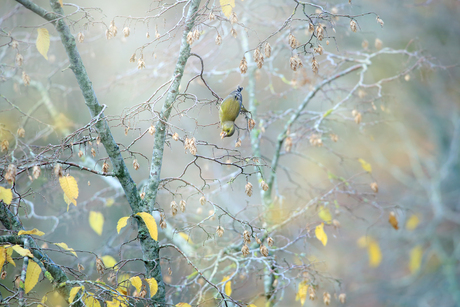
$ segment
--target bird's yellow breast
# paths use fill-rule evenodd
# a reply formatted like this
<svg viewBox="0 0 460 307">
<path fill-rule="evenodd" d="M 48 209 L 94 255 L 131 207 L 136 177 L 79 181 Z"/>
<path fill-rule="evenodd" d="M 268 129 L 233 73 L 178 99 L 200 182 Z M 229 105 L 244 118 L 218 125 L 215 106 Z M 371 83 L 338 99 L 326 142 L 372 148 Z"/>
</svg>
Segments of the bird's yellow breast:
<svg viewBox="0 0 460 307">
<path fill-rule="evenodd" d="M 229 96 L 225 98 L 221 104 L 219 112 L 220 121 L 222 122 L 227 121 L 235 121 L 239 114 L 240 110 L 240 105 L 238 100 L 233 96 Z"/>
</svg>

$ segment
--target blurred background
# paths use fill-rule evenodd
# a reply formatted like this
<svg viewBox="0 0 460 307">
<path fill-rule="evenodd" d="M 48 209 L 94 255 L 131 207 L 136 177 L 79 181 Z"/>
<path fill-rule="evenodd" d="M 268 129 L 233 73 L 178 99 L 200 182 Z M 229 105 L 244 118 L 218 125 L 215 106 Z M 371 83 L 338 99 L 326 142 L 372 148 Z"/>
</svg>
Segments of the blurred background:
<svg viewBox="0 0 460 307">
<path fill-rule="evenodd" d="M 286 252 L 277 253 L 277 260 L 289 263 L 290 269 L 279 293 L 280 306 L 301 306 L 296 297 L 299 282 L 306 278 L 318 283 L 317 299 L 304 304 L 310 306 L 324 305 L 322 294 L 326 291 L 332 294 L 332 305 L 339 306 L 338 295 L 346 292 L 348 306 L 460 306 L 459 242 L 460 204 L 460 159 L 459 66 L 460 1 L 355 1 L 317 2 L 323 9 L 343 16 L 326 26 L 329 44 L 321 42 L 326 54 L 315 56 L 320 63 L 320 75 L 314 75 L 310 68 L 311 55 L 299 54 L 304 66 L 294 73 L 289 66 L 289 57 L 294 54 L 287 44 L 287 35 L 292 32 L 302 45 L 309 37 L 299 9 L 288 27 L 269 39 L 274 54 L 255 75 L 256 128 L 261 130 L 262 163 L 270 165 L 277 136 L 289 117 L 289 110 L 298 106 L 314 86 L 334 72 L 329 54 L 355 58 L 386 48 L 416 53 L 420 58 L 409 58 L 403 54 L 385 54 L 374 58 L 363 82 L 370 84 L 385 78 L 394 78 L 382 84 L 382 97 L 377 99 L 375 87 L 358 91 L 324 122 L 324 134 L 314 132 L 312 118 L 327 111 L 345 97 L 357 81 L 357 74 L 350 74 L 321 91 L 310 103 L 297 127 L 292 129 L 293 149 L 281 155 L 272 206 L 268 214 L 262 203 L 259 184 L 253 168 L 246 168 L 247 176 L 241 175 L 238 168 L 225 166 L 215 161 L 240 163 L 254 155 L 244 117 L 238 117 L 242 147 L 235 148 L 236 137 L 221 140 L 216 100 L 200 78 L 188 81 L 201 72 L 201 61 L 196 57 L 189 58 L 181 87 L 189 95 L 180 95 L 173 109 L 169 134 L 198 139 L 198 155 L 216 159 L 195 159 L 180 142 L 168 137 L 161 177 L 174 178 L 181 176 L 204 191 L 208 200 L 222 207 L 236 217 L 262 228 L 283 222 L 295 211 L 337 187 L 335 192 L 317 202 L 303 215 L 271 234 L 279 248 L 301 236 Z M 154 136 L 144 132 L 155 122 L 176 63 L 183 28 L 174 29 L 182 15 L 182 4 L 155 18 L 165 3 L 158 1 L 115 2 L 111 1 L 80 1 L 64 7 L 67 15 L 77 10 L 70 18 L 71 33 L 85 35 L 77 45 L 100 103 L 104 104 L 116 140 L 123 150 L 139 137 L 123 154 L 140 190 L 148 177 Z M 9 0 L 0 3 L 0 74 L 0 138 L 19 148 L 59 144 L 64 137 L 88 123 L 90 117 L 55 29 L 37 16 Z M 116 235 L 116 224 L 119 218 L 130 214 L 130 209 L 116 183 L 73 169 L 67 171 L 78 179 L 80 190 L 78 205 L 67 210 L 58 182 L 48 166 L 40 178 L 32 182 L 24 175 L 17 183 L 17 189 L 34 206 L 19 210 L 26 229 L 37 228 L 47 233 L 43 242 L 65 242 L 79 253 L 79 259 L 57 252 L 48 252 L 55 261 L 69 268 L 83 262 L 87 279 L 96 276 L 93 255 L 111 255 L 117 260 L 140 256 L 136 243 L 128 250 L 119 245 L 136 237 L 135 226 Z M 243 102 L 248 102 L 247 86 L 250 74 L 241 74 L 238 67 L 247 48 L 252 49 L 281 27 L 296 5 L 291 1 L 236 1 L 234 11 L 238 17 L 238 24 L 208 19 L 209 11 L 203 8 L 196 22 L 202 37 L 192 45 L 192 52 L 204 59 L 203 76 L 208 86 L 222 98 L 240 85 L 244 87 Z M 192 258 L 199 267 L 206 267 L 218 250 L 240 241 L 243 227 L 210 203 L 201 207 L 196 191 L 179 181 L 163 185 L 157 204 L 178 236 L 186 237 L 196 253 Z M 263 306 L 263 268 L 249 261 L 232 282 L 233 298 Z M 164 279 L 169 284 L 182 284 L 193 271 L 176 253 L 164 251 Z M 61 158 L 83 163 L 93 147 L 96 153 L 91 166 L 100 168 L 106 156 L 103 146 L 93 142 L 62 153 Z M 35 50 L 36 26 L 50 30 L 51 44 L 47 61 Z M 313 228 L 321 222 L 321 209 L 325 207 L 339 226 L 326 223 L 327 245 L 323 246 L 315 237 Z M 105 220 L 102 234 L 98 235 L 88 223 L 89 211 L 102 212 Z M 384 21 L 383 29 L 372 14 L 356 17 L 359 27 L 356 33 L 350 30 L 348 16 L 374 12 Z M 187 200 L 187 212 L 172 217 L 169 207 L 172 201 Z M 172 294 L 174 303 L 190 299 L 198 288 L 193 284 L 185 291 Z M 1 281 L 10 288 L 21 268 L 8 266 L 8 279 Z M 17 146 L 12 135 L 20 126 L 26 130 L 25 139 Z M 119 34 L 108 40 L 105 35 L 113 19 Z M 306 277 L 293 269 L 297 265 L 307 265 L 310 276 Z M 248 197 L 244 192 L 247 180 L 254 185 L 254 196 Z M 133 272 L 144 270 L 140 264 L 128 264 L 125 269 Z M 227 230 L 222 239 L 214 235 L 218 224 Z M 372 165 L 372 173 L 364 172 L 359 158 Z M 426 62 L 407 73 L 402 73 L 421 58 Z M 227 275 L 234 269 L 229 262 L 222 266 L 222 274 Z M 22 67 L 14 63 L 18 51 L 25 58 Z M 30 76 L 30 86 L 25 86 L 21 77 L 23 70 Z M 97 136 L 96 131 L 85 130 L 76 136 Z M 352 110 L 361 111 L 362 119 L 357 125 Z M 11 37 L 20 42 L 17 51 L 10 47 Z M 215 14 L 223 16 L 216 2 L 211 1 Z M 307 6 L 307 12 L 314 15 L 320 7 Z M 389 221 L 390 212 L 394 214 L 398 230 Z M 137 171 L 131 166 L 135 158 L 141 167 Z M 322 141 L 322 147 L 313 142 L 316 134 Z M 140 57 L 145 61 L 145 68 L 138 69 Z M 221 35 L 222 45 L 215 44 L 216 35 Z M 48 1 L 35 1 L 48 9 Z M 129 37 L 122 34 L 125 27 L 130 29 Z M 346 188 L 339 187 L 341 181 L 347 181 Z M 66 304 L 56 297 L 56 305 Z M 81 160 L 77 155 L 80 149 L 84 154 Z M 160 240 L 170 241 L 160 233 Z M 252 58 L 252 50 L 244 56 Z"/>
</svg>

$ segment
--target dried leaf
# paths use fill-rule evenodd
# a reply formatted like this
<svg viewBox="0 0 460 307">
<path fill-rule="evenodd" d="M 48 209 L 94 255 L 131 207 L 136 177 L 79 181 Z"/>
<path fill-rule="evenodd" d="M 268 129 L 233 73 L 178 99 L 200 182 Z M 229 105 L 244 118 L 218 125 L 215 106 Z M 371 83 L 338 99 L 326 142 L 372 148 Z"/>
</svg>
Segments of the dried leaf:
<svg viewBox="0 0 460 307">
<path fill-rule="evenodd" d="M 38 36 L 36 42 L 36 46 L 38 51 L 43 55 L 46 60 L 48 60 L 47 52 L 48 52 L 50 44 L 50 38 L 48 30 L 45 28 L 39 28 L 37 29 L 38 33 Z"/>
<path fill-rule="evenodd" d="M 129 216 L 124 216 L 126 217 L 123 217 L 118 220 L 117 227 L 117 233 L 119 233 L 121 229 L 125 227 L 127 224 L 127 222 L 129 218 Z"/>
<path fill-rule="evenodd" d="M 230 276 L 225 276 L 222 280 L 221 282 L 225 284 L 224 291 L 227 296 L 230 296 L 232 292 L 231 283 Z"/>
<path fill-rule="evenodd" d="M 41 268 L 40 267 L 36 262 L 31 260 L 28 263 L 26 274 L 25 284 L 24 285 L 26 295 L 29 292 L 34 288 L 38 281 L 41 272 Z"/>
<path fill-rule="evenodd" d="M 145 279 L 145 281 L 149 284 L 150 292 L 150 297 L 152 297 L 157 293 L 158 289 L 158 285 L 157 281 L 153 278 Z"/>
<path fill-rule="evenodd" d="M 74 177 L 70 176 L 63 176 L 59 178 L 60 185 L 64 193 L 70 201 L 70 202 L 74 203 L 75 207 L 77 204 L 76 199 L 78 198 L 79 192 L 78 185 Z"/>
<path fill-rule="evenodd" d="M 29 249 L 25 249 L 22 247 L 18 245 L 14 245 L 13 247 L 12 245 L 12 249 L 25 258 L 26 256 L 32 258 L 34 257 L 32 253 L 31 253 Z"/>
<path fill-rule="evenodd" d="M 389 222 L 393 227 L 393 228 L 397 230 L 399 229 L 398 224 L 398 220 L 397 220 L 395 212 L 391 211 L 389 215 Z"/>
<path fill-rule="evenodd" d="M 55 245 L 60 247 L 70 252 L 76 257 L 78 257 L 76 253 L 73 248 L 69 248 L 67 244 L 62 242 L 63 243 L 54 243 Z"/>
<path fill-rule="evenodd" d="M 362 168 L 366 171 L 370 173 L 372 172 L 372 168 L 370 164 L 371 163 L 366 162 L 365 160 L 360 158 L 360 159 L 357 160 L 361 163 Z"/>
<path fill-rule="evenodd" d="M 235 7 L 235 0 L 220 0 L 220 4 L 222 8 L 222 10 L 225 16 L 228 18 L 231 16 L 233 8 Z"/>
<path fill-rule="evenodd" d="M 315 234 L 318 240 L 321 241 L 324 246 L 326 246 L 327 242 L 328 239 L 326 234 L 324 230 L 324 223 L 322 223 L 316 227 L 315 230 Z"/>
<path fill-rule="evenodd" d="M 136 289 L 138 293 L 140 293 L 142 288 L 142 281 L 139 276 L 134 276 L 129 279 L 131 283 Z"/>
<path fill-rule="evenodd" d="M 5 204 L 10 205 L 13 197 L 12 190 L 10 189 L 5 189 L 4 187 L 0 187 L 0 201 L 3 201 Z"/>
<path fill-rule="evenodd" d="M 406 223 L 406 229 L 409 230 L 414 230 L 419 225 L 420 221 L 417 215 L 414 214 L 410 216 Z"/>
<path fill-rule="evenodd" d="M 21 229 L 18 233 L 18 235 L 32 235 L 43 236 L 45 233 L 36 229 L 36 228 L 33 229 L 28 231 L 22 230 Z"/>
<path fill-rule="evenodd" d="M 411 273 L 413 274 L 417 272 L 420 268 L 422 260 L 423 254 L 423 250 L 421 245 L 417 245 L 417 246 L 413 248 L 410 252 L 410 257 L 409 268 Z"/>
<path fill-rule="evenodd" d="M 153 239 L 157 241 L 158 239 L 158 232 L 157 225 L 153 216 L 150 214 L 146 212 L 140 212 L 135 215 L 137 215 L 141 217 L 146 225 L 149 231 L 150 235 Z"/>
<path fill-rule="evenodd" d="M 104 221 L 104 217 L 102 213 L 101 212 L 91 211 L 90 210 L 89 219 L 89 223 L 91 227 L 98 235 L 102 235 Z"/>
</svg>

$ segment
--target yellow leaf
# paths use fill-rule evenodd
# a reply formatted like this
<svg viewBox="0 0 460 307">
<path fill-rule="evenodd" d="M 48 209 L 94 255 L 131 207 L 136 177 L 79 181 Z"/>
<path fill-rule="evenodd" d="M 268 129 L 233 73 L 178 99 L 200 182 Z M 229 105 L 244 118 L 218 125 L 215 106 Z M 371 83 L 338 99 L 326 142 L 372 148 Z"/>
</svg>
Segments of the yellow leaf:
<svg viewBox="0 0 460 307">
<path fill-rule="evenodd" d="M 127 224 L 127 222 L 129 218 L 129 216 L 125 216 L 127 217 L 123 217 L 118 220 L 117 227 L 117 233 L 119 233 L 121 229 L 125 227 Z"/>
<path fill-rule="evenodd" d="M 22 247 L 18 245 L 14 245 L 13 247 L 12 245 L 12 249 L 22 256 L 24 257 L 28 256 L 27 257 L 33 258 L 33 256 L 29 249 L 25 249 Z"/>
<path fill-rule="evenodd" d="M 373 240 L 368 243 L 368 245 L 369 265 L 372 267 L 378 267 L 381 262 L 382 258 L 381 251 L 378 242 L 374 240 Z"/>
<path fill-rule="evenodd" d="M 300 300 L 302 306 L 303 306 L 306 300 L 307 296 L 308 284 L 304 281 L 303 281 L 299 284 L 298 288 L 298 291 L 296 295 L 296 301 Z"/>
<path fill-rule="evenodd" d="M 366 171 L 370 173 L 372 172 L 372 168 L 370 164 L 364 160 L 360 158 L 360 159 L 357 160 L 361 163 L 362 168 Z"/>
<path fill-rule="evenodd" d="M 36 229 L 36 228 L 33 229 L 28 231 L 22 230 L 21 229 L 18 233 L 18 235 L 32 235 L 43 236 L 45 233 Z"/>
<path fill-rule="evenodd" d="M 11 246 L 7 246 L 9 247 L 6 247 L 6 260 L 14 266 L 16 266 L 16 265 L 13 259 L 12 258 L 13 248 Z"/>
<path fill-rule="evenodd" d="M 258 307 L 254 304 L 249 304 L 248 307 Z"/>
<path fill-rule="evenodd" d="M 82 287 L 80 286 L 78 287 L 73 287 L 70 291 L 68 301 L 70 305 L 73 301 L 75 297 L 79 291 Z"/>
<path fill-rule="evenodd" d="M 102 257 L 101 258 L 103 262 L 105 267 L 108 268 L 112 268 L 112 267 L 116 270 L 115 266 L 117 263 L 117 262 L 113 257 L 109 255 L 106 255 Z"/>
<path fill-rule="evenodd" d="M 357 242 L 357 245 L 362 248 L 367 247 L 368 245 L 367 238 L 364 236 L 363 236 L 359 238 Z"/>
<path fill-rule="evenodd" d="M 225 276 L 222 280 L 221 282 L 225 284 L 224 291 L 227 296 L 230 296 L 232 292 L 231 283 L 230 276 Z"/>
<path fill-rule="evenodd" d="M 145 279 L 145 281 L 149 284 L 150 292 L 150 297 L 152 297 L 157 293 L 158 289 L 158 285 L 157 281 L 153 278 Z"/>
<path fill-rule="evenodd" d="M 69 248 L 67 244 L 62 242 L 63 243 L 54 243 L 55 245 L 60 247 L 70 252 L 76 257 L 78 257 L 76 253 L 73 248 Z"/>
<path fill-rule="evenodd" d="M 329 224 L 331 223 L 332 219 L 331 213 L 330 213 L 329 209 L 325 207 L 321 207 L 318 212 L 318 215 L 321 219 Z"/>
<path fill-rule="evenodd" d="M 155 240 L 157 241 L 158 239 L 158 232 L 157 225 L 153 216 L 150 214 L 146 212 L 140 212 L 135 215 L 139 215 L 142 218 L 148 229 L 151 237 Z"/>
<path fill-rule="evenodd" d="M 138 293 L 140 293 L 142 288 L 142 281 L 139 276 L 134 276 L 129 279 L 131 283 L 136 289 Z"/>
<path fill-rule="evenodd" d="M 125 296 L 127 294 L 127 289 L 129 286 L 130 275 L 126 273 L 125 273 L 118 276 L 118 283 L 120 287 L 118 287 L 125 290 L 126 292 Z M 118 270 L 117 266 L 115 269 Z"/>
<path fill-rule="evenodd" d="M 38 36 L 36 42 L 36 46 L 39 52 L 43 55 L 46 60 L 48 60 L 47 52 L 48 52 L 50 44 L 50 38 L 48 30 L 45 28 L 39 28 L 37 30 L 38 32 Z"/>
<path fill-rule="evenodd" d="M 315 230 L 315 234 L 318 240 L 321 241 L 324 246 L 326 246 L 328 238 L 327 239 L 327 235 L 324 230 L 324 223 L 322 223 L 316 227 Z"/>
<path fill-rule="evenodd" d="M 45 307 L 45 305 L 44 305 L 48 298 L 47 299 L 47 295 L 45 295 L 42 297 L 41 304 L 38 304 L 37 307 Z"/>
<path fill-rule="evenodd" d="M 62 8 L 63 6 L 63 0 L 59 0 L 59 2 L 61 6 Z"/>
<path fill-rule="evenodd" d="M 222 8 L 222 10 L 225 16 L 228 18 L 231 16 L 232 10 L 235 6 L 235 0 L 220 0 L 220 4 Z"/>
<path fill-rule="evenodd" d="M 93 297 L 91 296 L 89 296 L 84 299 L 84 304 L 85 302 L 86 307 L 101 307 L 99 301 Z"/>
<path fill-rule="evenodd" d="M 108 198 L 106 201 L 105 206 L 107 207 L 111 207 L 114 203 L 115 202 L 113 198 Z"/>
<path fill-rule="evenodd" d="M 414 214 L 410 216 L 406 223 L 406 229 L 409 230 L 414 230 L 419 225 L 420 221 L 417 215 Z"/>
<path fill-rule="evenodd" d="M 179 232 L 178 235 L 180 236 L 185 240 L 191 244 L 193 244 L 193 242 L 189 236 L 185 233 L 183 232 Z"/>
<path fill-rule="evenodd" d="M 90 212 L 89 219 L 89 223 L 92 229 L 99 235 L 101 235 L 103 230 L 104 218 L 103 214 L 101 212 L 91 211 Z"/>
<path fill-rule="evenodd" d="M 389 215 L 389 222 L 393 227 L 394 228 L 397 230 L 399 229 L 398 225 L 398 221 L 396 217 L 396 215 L 392 210 Z"/>
<path fill-rule="evenodd" d="M 0 271 L 2 267 L 3 268 L 4 263 L 7 257 L 6 249 L 2 246 L 0 246 Z"/>
<path fill-rule="evenodd" d="M 187 303 L 179 302 L 181 303 L 176 304 L 176 307 L 190 307 L 192 306 Z"/>
<path fill-rule="evenodd" d="M 35 262 L 31 260 L 28 263 L 28 265 L 26 273 L 25 285 L 24 286 L 26 295 L 31 290 L 32 290 L 37 283 L 41 272 L 41 269 L 39 265 Z"/>
<path fill-rule="evenodd" d="M 13 197 L 12 190 L 10 189 L 5 189 L 4 187 L 0 187 L 0 201 L 3 201 L 5 204 L 10 205 Z"/>
<path fill-rule="evenodd" d="M 59 178 L 60 185 L 64 193 L 67 197 L 70 202 L 74 203 L 75 207 L 77 204 L 76 199 L 78 198 L 79 192 L 78 185 L 74 177 L 70 176 L 63 176 Z M 66 201 L 68 204 L 70 203 Z"/>
<path fill-rule="evenodd" d="M 106 301 L 107 307 L 118 307 L 120 306 L 120 302 L 118 300 L 114 299 L 111 301 Z"/>
<path fill-rule="evenodd" d="M 417 272 L 420 268 L 422 260 L 423 252 L 422 246 L 420 245 L 415 246 L 410 252 L 410 257 L 409 268 L 411 273 L 413 274 Z"/>
</svg>

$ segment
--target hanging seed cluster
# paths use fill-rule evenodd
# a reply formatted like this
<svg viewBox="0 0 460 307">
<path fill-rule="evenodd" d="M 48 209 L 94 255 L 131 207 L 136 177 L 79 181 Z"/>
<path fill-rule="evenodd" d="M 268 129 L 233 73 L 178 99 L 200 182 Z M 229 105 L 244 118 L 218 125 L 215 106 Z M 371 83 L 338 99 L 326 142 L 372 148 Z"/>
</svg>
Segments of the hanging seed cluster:
<svg viewBox="0 0 460 307">
<path fill-rule="evenodd" d="M 186 138 L 184 142 L 184 149 L 189 151 L 192 155 L 196 155 L 197 153 L 196 141 L 194 137 L 190 138 Z"/>
</svg>

